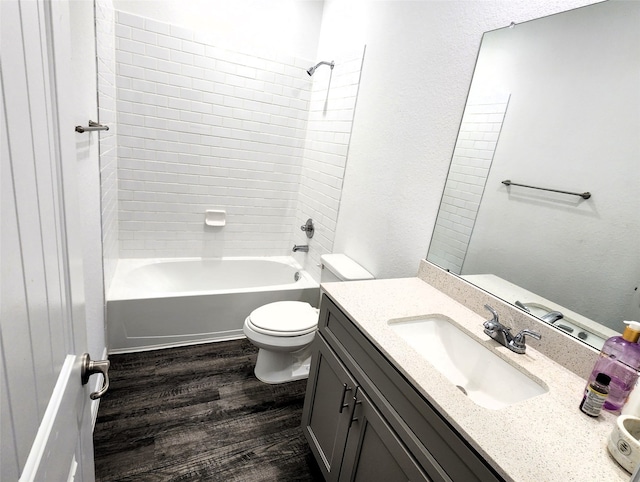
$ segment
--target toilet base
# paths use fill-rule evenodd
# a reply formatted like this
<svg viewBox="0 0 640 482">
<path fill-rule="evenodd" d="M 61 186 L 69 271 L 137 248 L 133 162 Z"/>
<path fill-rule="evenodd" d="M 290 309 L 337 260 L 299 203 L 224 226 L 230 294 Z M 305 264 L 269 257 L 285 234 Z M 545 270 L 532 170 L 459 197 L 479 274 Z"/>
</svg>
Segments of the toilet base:
<svg viewBox="0 0 640 482">
<path fill-rule="evenodd" d="M 300 350 L 293 352 L 280 352 L 272 351 L 262 348 L 259 349 L 256 365 L 254 371 L 255 376 L 262 382 L 270 384 L 278 384 L 308 378 L 311 359 L 311 350 L 309 345 Z"/>
</svg>

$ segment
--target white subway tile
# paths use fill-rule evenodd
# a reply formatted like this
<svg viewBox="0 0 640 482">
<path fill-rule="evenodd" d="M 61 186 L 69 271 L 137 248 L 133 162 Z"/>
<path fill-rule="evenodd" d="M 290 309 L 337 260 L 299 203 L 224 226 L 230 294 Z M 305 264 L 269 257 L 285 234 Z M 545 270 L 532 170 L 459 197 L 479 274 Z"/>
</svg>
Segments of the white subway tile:
<svg viewBox="0 0 640 482">
<path fill-rule="evenodd" d="M 170 32 L 170 28 L 169 24 L 150 19 L 145 17 L 144 22 L 144 28 L 149 31 L 161 34 L 168 35 Z"/>
<path fill-rule="evenodd" d="M 176 37 L 185 40 L 193 40 L 193 33 L 192 31 L 185 28 L 180 27 L 172 25 L 170 25 L 170 32 L 172 37 Z"/>
<path fill-rule="evenodd" d="M 131 27 L 126 25 L 120 24 L 116 24 L 115 27 L 115 33 L 116 37 L 128 39 L 132 38 L 131 37 L 131 31 L 132 31 Z"/>
<path fill-rule="evenodd" d="M 182 40 L 181 45 L 181 50 L 199 56 L 205 56 L 205 47 L 203 44 L 191 41 L 186 40 Z"/>
<path fill-rule="evenodd" d="M 155 45 L 157 42 L 157 34 L 149 31 L 136 28 L 131 29 L 131 39 L 141 42 L 145 44 Z"/>
<path fill-rule="evenodd" d="M 133 62 L 132 58 L 132 53 L 130 52 L 126 52 L 121 50 L 117 50 L 116 53 L 116 61 L 121 64 L 132 64 Z"/>
<path fill-rule="evenodd" d="M 198 79 L 201 79 L 205 77 L 205 69 L 191 65 L 181 65 L 181 71 L 182 75 L 186 77 L 190 77 Z M 188 84 L 191 85 L 191 83 Z"/>
<path fill-rule="evenodd" d="M 202 116 L 203 114 L 198 112 L 194 112 L 190 110 L 182 110 L 180 111 L 179 112 L 179 117 L 181 121 L 197 123 L 202 122 Z M 187 129 L 188 131 L 188 126 Z"/>
<path fill-rule="evenodd" d="M 190 101 L 185 99 L 179 98 L 169 98 L 167 99 L 168 105 L 168 107 L 172 109 L 189 110 L 190 108 Z"/>
<path fill-rule="evenodd" d="M 170 58 L 172 61 L 187 65 L 193 65 L 193 61 L 194 55 L 190 53 L 176 50 L 170 50 Z"/>
<path fill-rule="evenodd" d="M 180 50 L 182 45 L 181 39 L 172 37 L 167 35 L 159 35 L 157 38 L 157 46 L 163 47 L 174 50 Z"/>
<path fill-rule="evenodd" d="M 116 11 L 116 19 L 117 23 L 118 23 L 138 28 L 144 28 L 144 22 L 143 18 L 138 16 L 121 11 Z"/>
<path fill-rule="evenodd" d="M 278 254 L 288 254 L 291 224 L 297 222 L 295 211 L 314 209 L 318 218 L 325 220 L 327 237 L 318 235 L 318 243 L 324 243 L 330 251 L 337 212 L 337 202 L 350 130 L 344 126 L 352 120 L 354 99 L 331 98 L 329 115 L 323 116 L 323 90 L 318 87 L 317 116 L 323 120 L 316 130 L 305 130 L 312 83 L 298 74 L 310 61 L 281 57 L 285 64 L 262 58 L 226 51 L 212 46 L 191 43 L 192 32 L 171 30 L 159 24 L 147 29 L 157 35 L 158 47 L 177 50 L 167 58 L 174 61 L 169 64 L 164 50 L 148 50 L 147 55 L 157 60 L 158 71 L 147 71 L 134 85 L 145 92 L 143 109 L 127 91 L 134 90 L 133 76 L 119 101 L 126 114 L 151 115 L 138 127 L 127 131 L 122 147 L 137 157 L 131 177 L 145 182 L 146 195 L 122 188 L 122 192 L 136 194 L 145 206 L 138 211 L 145 223 L 122 224 L 121 229 L 140 235 L 145 244 L 120 249 L 131 255 L 166 253 L 172 255 L 201 254 L 203 249 L 212 252 L 219 248 L 202 240 L 202 214 L 207 204 L 218 203 L 242 210 L 239 218 L 225 228 L 229 239 L 235 239 L 234 252 L 263 254 L 271 248 Z M 316 191 L 317 200 L 300 196 L 304 205 L 296 206 L 305 134 L 323 151 L 310 151 L 311 159 L 318 157 L 322 170 L 307 170 L 305 188 Z M 347 96 L 350 79 L 335 70 L 332 90 Z M 140 67 L 143 62 L 127 56 L 131 66 Z M 135 38 L 147 42 L 155 38 L 138 33 Z M 255 226 L 261 226 L 262 238 L 255 240 Z M 155 206 L 152 218 L 145 217 L 151 204 Z M 133 116 L 125 119 L 132 124 L 140 118 Z M 189 108 L 175 100 L 189 101 Z M 230 250 L 224 249 L 221 254 L 229 255 Z M 179 217 L 180 212 L 191 214 Z M 163 140 L 153 139 L 158 134 Z"/>
<path fill-rule="evenodd" d="M 145 46 L 143 43 L 123 38 L 118 38 L 117 43 L 118 49 L 125 52 L 129 52 L 133 53 L 144 54 L 145 50 Z"/>
<path fill-rule="evenodd" d="M 205 56 L 198 55 L 194 55 L 194 66 L 203 68 L 207 71 L 211 71 L 216 69 L 216 60 Z"/>
<path fill-rule="evenodd" d="M 155 45 L 151 45 L 147 44 L 145 47 L 145 55 L 159 59 L 166 60 L 170 60 L 170 50 L 166 48 Z"/>
<path fill-rule="evenodd" d="M 190 108 L 193 111 L 197 113 L 207 114 L 211 114 L 212 112 L 212 107 L 210 104 L 201 102 L 193 101 L 191 101 Z"/>
</svg>

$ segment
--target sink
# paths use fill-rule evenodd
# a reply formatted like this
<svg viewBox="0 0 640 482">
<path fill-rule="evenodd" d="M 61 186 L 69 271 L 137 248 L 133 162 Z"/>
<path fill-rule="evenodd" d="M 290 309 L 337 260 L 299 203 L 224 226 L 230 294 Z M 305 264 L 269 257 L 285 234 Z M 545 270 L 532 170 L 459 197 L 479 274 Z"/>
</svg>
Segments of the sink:
<svg viewBox="0 0 640 482">
<path fill-rule="evenodd" d="M 457 327 L 445 315 L 431 315 L 418 318 L 389 320 L 388 325 L 397 334 L 452 383 L 478 405 L 490 409 L 497 410 L 528 399 L 547 392 L 547 388 L 520 371 Z"/>
</svg>

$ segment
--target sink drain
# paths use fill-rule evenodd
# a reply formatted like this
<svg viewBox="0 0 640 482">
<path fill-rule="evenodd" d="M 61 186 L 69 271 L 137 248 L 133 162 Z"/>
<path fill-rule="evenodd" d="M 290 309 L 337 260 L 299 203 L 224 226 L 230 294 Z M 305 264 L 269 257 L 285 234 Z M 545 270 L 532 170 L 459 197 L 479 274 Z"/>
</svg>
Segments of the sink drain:
<svg viewBox="0 0 640 482">
<path fill-rule="evenodd" d="M 467 393 L 464 387 L 457 385 L 456 386 L 463 394 L 467 395 Z"/>
</svg>

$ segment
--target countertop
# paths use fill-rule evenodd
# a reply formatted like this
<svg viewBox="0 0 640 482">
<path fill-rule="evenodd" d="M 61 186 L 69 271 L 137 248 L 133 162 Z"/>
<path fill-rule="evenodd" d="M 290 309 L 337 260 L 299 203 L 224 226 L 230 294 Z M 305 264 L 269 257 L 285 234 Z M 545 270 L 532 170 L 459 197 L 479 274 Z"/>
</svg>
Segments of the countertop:
<svg viewBox="0 0 640 482">
<path fill-rule="evenodd" d="M 382 353 L 413 383 L 415 387 L 506 480 L 520 482 L 629 481 L 630 475 L 616 463 L 606 448 L 608 438 L 617 416 L 604 411 L 597 419 L 581 414 L 578 408 L 586 381 L 531 347 L 522 355 L 513 353 L 484 334 L 482 324 L 485 319 L 417 277 L 387 280 L 357 281 L 345 283 L 322 283 L 323 289 Z M 469 399 L 388 327 L 388 319 L 440 314 L 455 321 L 466 332 L 518 368 L 546 385 L 549 392 L 498 410 L 484 409 Z"/>
</svg>

